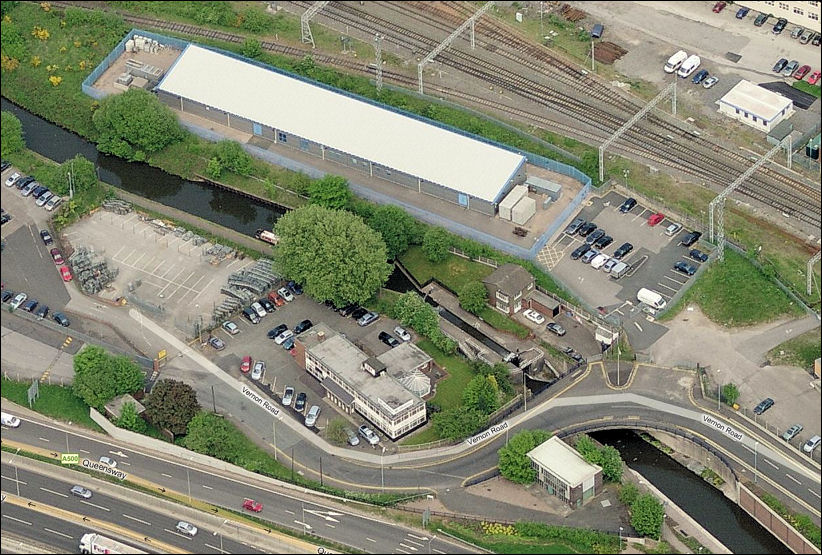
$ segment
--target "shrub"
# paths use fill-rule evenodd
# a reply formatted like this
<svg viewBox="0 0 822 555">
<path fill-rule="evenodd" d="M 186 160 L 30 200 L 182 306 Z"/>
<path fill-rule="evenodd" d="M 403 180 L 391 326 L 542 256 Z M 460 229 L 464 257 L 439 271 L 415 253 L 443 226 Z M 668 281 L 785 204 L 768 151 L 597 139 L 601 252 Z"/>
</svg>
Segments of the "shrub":
<svg viewBox="0 0 822 555">
<path fill-rule="evenodd" d="M 428 260 L 435 263 L 442 262 L 446 259 L 449 253 L 449 248 L 452 246 L 450 234 L 444 229 L 439 227 L 432 227 L 424 234 L 422 244 L 422 249 Z"/>
</svg>

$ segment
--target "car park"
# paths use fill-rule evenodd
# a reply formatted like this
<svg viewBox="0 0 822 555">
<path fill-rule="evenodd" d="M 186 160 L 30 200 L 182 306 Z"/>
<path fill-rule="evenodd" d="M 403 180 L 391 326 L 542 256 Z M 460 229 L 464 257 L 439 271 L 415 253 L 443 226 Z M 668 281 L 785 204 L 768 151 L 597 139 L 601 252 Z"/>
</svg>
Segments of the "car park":
<svg viewBox="0 0 822 555">
<path fill-rule="evenodd" d="M 527 309 L 522 313 L 526 318 L 536 324 L 540 325 L 545 322 L 545 317 L 541 314 L 535 310 L 531 309 Z"/>
<path fill-rule="evenodd" d="M 665 217 L 666 216 L 662 213 L 657 212 L 653 214 L 649 217 L 647 222 L 649 226 L 653 227 L 654 226 L 658 225 Z"/>
<path fill-rule="evenodd" d="M 800 37 L 804 30 L 802 26 L 796 26 L 792 31 L 790 35 L 791 39 L 796 39 Z"/>
<path fill-rule="evenodd" d="M 313 427 L 316 422 L 320 412 L 320 407 L 317 405 L 312 405 L 306 414 L 304 424 L 305 422 L 306 427 Z"/>
<path fill-rule="evenodd" d="M 280 307 L 285 305 L 285 300 L 276 292 L 270 292 L 268 296 L 268 297 L 271 302 L 273 302 L 276 307 Z"/>
<path fill-rule="evenodd" d="M 767 21 L 771 14 L 759 13 L 761 14 L 757 16 L 754 21 L 754 25 L 756 26 L 760 26 L 764 25 Z"/>
<path fill-rule="evenodd" d="M 38 301 L 35 299 L 28 299 L 21 307 L 21 309 L 25 311 L 30 313 L 34 311 L 38 304 Z"/>
<path fill-rule="evenodd" d="M 50 234 L 48 230 L 41 230 L 40 233 L 41 238 L 43 242 L 46 246 L 49 246 L 53 244 L 53 239 Z"/>
<path fill-rule="evenodd" d="M 247 355 L 243 357 L 240 367 L 240 371 L 245 374 L 249 372 L 251 368 L 252 363 L 252 359 L 251 356 Z"/>
<path fill-rule="evenodd" d="M 708 89 L 712 88 L 712 87 L 718 83 L 719 79 L 718 77 L 714 76 L 709 76 L 708 78 L 704 80 L 702 84 L 703 88 Z"/>
<path fill-rule="evenodd" d="M 799 62 L 796 60 L 791 60 L 783 69 L 781 75 L 784 77 L 788 77 L 792 76 L 799 66 Z"/>
<path fill-rule="evenodd" d="M 66 266 L 61 266 L 59 269 L 60 274 L 64 282 L 68 282 L 72 281 L 72 275 L 70 269 Z"/>
<path fill-rule="evenodd" d="M 693 249 L 689 251 L 689 256 L 693 259 L 700 262 L 706 262 L 709 258 L 707 254 L 697 249 Z"/>
<path fill-rule="evenodd" d="M 803 450 L 807 453 L 811 453 L 822 443 L 822 439 L 819 435 L 815 435 L 809 439 L 803 446 Z"/>
<path fill-rule="evenodd" d="M 65 263 L 61 253 L 59 249 L 55 248 L 54 248 L 50 250 L 50 253 L 56 266 L 59 266 Z"/>
<path fill-rule="evenodd" d="M 17 181 L 17 180 L 21 178 L 21 176 L 18 172 L 14 172 L 7 178 L 5 182 L 5 186 L 10 187 L 14 186 Z"/>
<path fill-rule="evenodd" d="M 744 19 L 747 15 L 749 13 L 750 9 L 746 7 L 741 7 L 736 13 L 736 18 L 739 19 Z"/>
<path fill-rule="evenodd" d="M 610 273 L 614 266 L 615 266 L 620 263 L 619 261 L 613 258 L 609 258 L 609 260 L 602 266 L 602 270 L 607 273 Z"/>
<path fill-rule="evenodd" d="M 269 300 L 265 298 L 263 298 L 258 300 L 258 303 L 265 309 L 266 313 L 273 313 L 276 309 L 274 304 Z"/>
<path fill-rule="evenodd" d="M 381 331 L 378 336 L 379 340 L 388 346 L 393 348 L 399 345 L 400 343 L 398 340 L 388 333 L 384 331 Z"/>
<path fill-rule="evenodd" d="M 799 38 L 799 42 L 802 44 L 806 44 L 811 40 L 814 35 L 814 32 L 809 29 L 807 30 L 806 30 L 801 34 Z"/>
<path fill-rule="evenodd" d="M 290 291 L 295 295 L 302 295 L 303 293 L 303 289 L 301 285 L 292 280 L 287 283 L 287 286 Z"/>
<path fill-rule="evenodd" d="M 219 338 L 215 336 L 211 336 L 208 341 L 209 345 L 210 345 L 215 349 L 219 351 L 225 349 L 225 343 Z"/>
<path fill-rule="evenodd" d="M 407 342 L 411 341 L 412 338 L 409 332 L 400 326 L 396 326 L 393 331 L 402 341 Z"/>
<path fill-rule="evenodd" d="M 788 21 L 784 18 L 779 18 L 777 22 L 774 25 L 773 30 L 773 34 L 777 35 L 781 34 L 787 25 Z"/>
<path fill-rule="evenodd" d="M 786 441 L 790 441 L 795 437 L 805 428 L 800 424 L 796 424 L 791 426 L 783 433 L 782 438 Z"/>
<path fill-rule="evenodd" d="M 198 528 L 192 524 L 185 521 L 179 521 L 176 526 L 176 530 L 181 533 L 192 537 L 196 536 L 197 532 L 198 532 Z"/>
<path fill-rule="evenodd" d="M 564 233 L 571 235 L 576 234 L 581 226 L 582 226 L 586 223 L 584 219 L 580 218 L 576 218 L 565 228 Z"/>
<path fill-rule="evenodd" d="M 266 311 L 259 302 L 254 302 L 250 307 L 251 309 L 255 311 L 259 318 L 263 318 L 267 315 Z"/>
<path fill-rule="evenodd" d="M 802 80 L 810 72 L 811 68 L 809 65 L 803 65 L 797 69 L 793 76 L 797 80 Z"/>
<path fill-rule="evenodd" d="M 705 69 L 702 69 L 695 74 L 692 79 L 692 83 L 695 84 L 700 84 L 709 76 L 709 72 Z"/>
<path fill-rule="evenodd" d="M 727 2 L 723 1 L 719 1 L 714 4 L 713 8 L 713 12 L 715 13 L 719 13 L 726 7 L 727 3 Z"/>
<path fill-rule="evenodd" d="M 289 328 L 286 324 L 280 324 L 267 332 L 267 337 L 270 339 L 274 339 Z"/>
<path fill-rule="evenodd" d="M 357 446 L 360 442 L 359 438 L 355 432 L 351 428 L 345 427 L 344 431 L 346 435 L 349 445 L 353 446 Z"/>
<path fill-rule="evenodd" d="M 788 60 L 785 58 L 780 58 L 774 65 L 772 69 L 772 71 L 776 73 L 780 73 L 785 67 L 788 63 Z"/>
<path fill-rule="evenodd" d="M 70 490 L 71 494 L 82 498 L 87 499 L 91 498 L 93 494 L 90 490 L 84 487 L 79 485 L 75 485 Z"/>
<path fill-rule="evenodd" d="M 580 227 L 578 232 L 581 237 L 586 237 L 592 233 L 596 230 L 598 226 L 591 222 L 589 222 Z"/>
<path fill-rule="evenodd" d="M 264 374 L 266 369 L 266 365 L 264 361 L 255 361 L 251 374 L 251 380 L 260 380 Z"/>
<path fill-rule="evenodd" d="M 601 229 L 597 229 L 596 231 L 587 236 L 585 242 L 588 244 L 593 245 L 606 234 L 605 230 Z"/>
<path fill-rule="evenodd" d="M 378 313 L 372 312 L 368 312 L 360 318 L 357 322 L 359 326 L 363 327 L 367 326 L 376 321 L 379 317 Z"/>
<path fill-rule="evenodd" d="M 814 71 L 808 78 L 807 81 L 808 83 L 813 85 L 817 83 L 822 75 L 822 72 L 818 71 Z"/>
<path fill-rule="evenodd" d="M 306 406 L 307 397 L 306 393 L 300 392 L 297 396 L 294 403 L 294 409 L 298 412 L 302 412 Z"/>
<path fill-rule="evenodd" d="M 680 241 L 679 245 L 686 246 L 684 247 L 689 247 L 701 239 L 702 233 L 697 231 L 691 231 Z"/>
<path fill-rule="evenodd" d="M 667 236 L 671 237 L 675 235 L 682 229 L 682 225 L 678 223 L 673 223 L 666 228 L 665 233 Z"/>
<path fill-rule="evenodd" d="M 245 498 L 243 502 L 242 507 L 244 510 L 248 510 L 259 513 L 263 510 L 263 505 L 255 500 L 249 498 Z"/>
<path fill-rule="evenodd" d="M 673 269 L 688 276 L 693 276 L 696 272 L 697 268 L 691 264 L 684 261 L 679 261 L 674 264 Z"/>
<path fill-rule="evenodd" d="M 583 243 L 571 252 L 570 258 L 573 260 L 577 260 L 578 259 L 591 249 L 591 246 L 585 243 Z"/>
<path fill-rule="evenodd" d="M 289 339 L 294 337 L 294 332 L 288 329 L 286 329 L 274 338 L 276 344 L 281 345 Z"/>
<path fill-rule="evenodd" d="M 580 257 L 581 262 L 588 264 L 597 256 L 601 253 L 597 249 L 589 248 L 581 258 Z"/>
<path fill-rule="evenodd" d="M 62 202 L 62 198 L 58 195 L 53 195 L 47 202 L 44 207 L 47 211 L 52 211 Z"/>
<path fill-rule="evenodd" d="M 628 254 L 633 250 L 633 246 L 630 242 L 626 242 L 619 247 L 614 253 L 613 257 L 618 260 L 621 259 Z"/>
<path fill-rule="evenodd" d="M 240 331 L 238 326 L 234 322 L 229 320 L 222 323 L 221 327 L 230 335 L 236 335 Z"/>
<path fill-rule="evenodd" d="M 100 463 L 107 466 L 112 469 L 117 467 L 117 462 L 113 459 L 107 456 L 102 456 L 99 460 Z"/>
<path fill-rule="evenodd" d="M 297 324 L 294 330 L 294 334 L 297 335 L 313 327 L 311 320 L 306 319 Z"/>
<path fill-rule="evenodd" d="M 288 302 L 292 302 L 294 299 L 294 297 L 292 293 L 289 289 L 285 287 L 281 287 L 277 292 L 284 300 Z"/>
<path fill-rule="evenodd" d="M 49 311 L 49 307 L 48 306 L 43 304 L 38 307 L 34 314 L 38 319 L 42 319 L 46 317 L 47 316 Z"/>
<path fill-rule="evenodd" d="M 594 246 L 600 249 L 603 249 L 608 246 L 613 242 L 613 237 L 606 234 L 597 240 L 594 244 Z"/>
<path fill-rule="evenodd" d="M 16 309 L 28 299 L 27 294 L 23 293 L 18 293 L 11 302 L 10 305 L 12 309 Z"/>
<path fill-rule="evenodd" d="M 753 410 L 754 414 L 758 415 L 762 414 L 774 405 L 774 400 L 771 398 L 766 398 L 757 405 Z"/>
<path fill-rule="evenodd" d="M 292 402 L 293 402 L 294 396 L 295 391 L 293 387 L 287 386 L 284 391 L 282 399 L 282 404 L 285 406 L 291 406 Z"/>
<path fill-rule="evenodd" d="M 547 323 L 546 329 L 560 337 L 566 335 L 566 330 L 559 324 L 554 322 Z"/>
<path fill-rule="evenodd" d="M 637 203 L 636 199 L 632 197 L 625 199 L 625 201 L 620 205 L 619 210 L 622 213 L 628 213 Z"/>
<path fill-rule="evenodd" d="M 70 320 L 61 312 L 53 313 L 52 319 L 59 324 L 64 327 L 70 327 Z"/>
<path fill-rule="evenodd" d="M 373 446 L 378 444 L 380 440 L 378 435 L 366 425 L 361 425 L 358 430 L 359 434 L 371 445 Z"/>
</svg>

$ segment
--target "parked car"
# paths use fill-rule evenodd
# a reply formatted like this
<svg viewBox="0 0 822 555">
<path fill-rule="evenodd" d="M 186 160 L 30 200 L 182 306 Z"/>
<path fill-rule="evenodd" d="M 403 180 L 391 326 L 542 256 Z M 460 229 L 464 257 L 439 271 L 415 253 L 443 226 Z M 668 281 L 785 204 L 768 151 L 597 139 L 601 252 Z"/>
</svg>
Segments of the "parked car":
<svg viewBox="0 0 822 555">
<path fill-rule="evenodd" d="M 636 199 L 631 197 L 626 199 L 619 208 L 620 213 L 628 213 L 637 203 Z"/>
<path fill-rule="evenodd" d="M 396 326 L 393 331 L 402 341 L 407 342 L 411 341 L 412 338 L 409 332 L 400 326 Z"/>
<path fill-rule="evenodd" d="M 813 85 L 817 83 L 822 75 L 821 71 L 815 71 L 808 77 L 807 81 L 808 83 Z"/>
<path fill-rule="evenodd" d="M 350 428 L 346 427 L 344 430 L 347 437 L 347 440 L 350 446 L 357 446 L 360 442 L 359 438 L 355 432 Z"/>
<path fill-rule="evenodd" d="M 554 322 L 547 323 L 546 329 L 560 337 L 566 335 L 566 330 L 560 325 Z"/>
<path fill-rule="evenodd" d="M 267 315 L 266 311 L 259 302 L 255 302 L 251 304 L 250 308 L 255 311 L 259 318 L 263 318 Z"/>
<path fill-rule="evenodd" d="M 304 410 L 307 399 L 306 393 L 300 392 L 297 396 L 294 403 L 294 408 L 297 412 L 301 412 Z"/>
<path fill-rule="evenodd" d="M 35 181 L 31 181 L 21 188 L 21 193 L 23 197 L 27 197 L 32 194 L 32 193 L 39 185 L 39 183 Z"/>
<path fill-rule="evenodd" d="M 689 251 L 689 255 L 691 258 L 700 262 L 705 262 L 708 260 L 709 256 L 701 251 L 697 249 L 693 249 Z"/>
<path fill-rule="evenodd" d="M 196 536 L 197 532 L 198 532 L 198 528 L 192 524 L 185 521 L 179 521 L 176 526 L 176 530 L 181 533 L 192 537 Z"/>
<path fill-rule="evenodd" d="M 800 424 L 796 424 L 791 426 L 783 433 L 782 438 L 786 441 L 790 441 L 795 437 L 803 430 L 803 426 Z"/>
<path fill-rule="evenodd" d="M 590 262 L 601 253 L 596 249 L 591 248 L 580 258 L 581 262 L 588 264 Z"/>
<path fill-rule="evenodd" d="M 684 261 L 679 261 L 674 264 L 673 269 L 688 276 L 693 276 L 696 272 L 697 268 L 694 266 Z"/>
<path fill-rule="evenodd" d="M 287 386 L 284 391 L 282 402 L 283 406 L 290 406 L 293 400 L 295 391 L 293 387 Z"/>
<path fill-rule="evenodd" d="M 66 266 L 61 266 L 59 269 L 60 274 L 64 282 L 68 282 L 72 281 L 72 275 L 70 269 Z"/>
<path fill-rule="evenodd" d="M 258 303 L 264 308 L 267 313 L 273 313 L 276 309 L 275 305 L 269 299 L 265 298 L 258 299 Z"/>
<path fill-rule="evenodd" d="M 74 495 L 86 499 L 92 498 L 92 492 L 88 489 L 80 485 L 76 485 L 71 488 L 70 492 Z"/>
<path fill-rule="evenodd" d="M 7 169 L 11 166 L 11 163 L 5 160 L 2 160 L 2 163 L 0 163 L 0 167 L 1 171 L 5 171 Z"/>
<path fill-rule="evenodd" d="M 280 324 L 267 332 L 267 337 L 270 339 L 274 339 L 289 328 L 286 324 Z"/>
<path fill-rule="evenodd" d="M 581 237 L 586 237 L 592 233 L 596 230 L 598 226 L 592 222 L 589 222 L 580 227 L 578 232 Z"/>
<path fill-rule="evenodd" d="M 39 196 L 35 204 L 39 207 L 44 207 L 47 203 L 54 195 L 51 191 L 47 191 L 46 192 Z"/>
<path fill-rule="evenodd" d="M 580 227 L 586 223 L 584 219 L 580 218 L 576 218 L 565 228 L 564 233 L 571 235 L 576 234 L 579 230 Z"/>
<path fill-rule="evenodd" d="M 222 323 L 222 328 L 230 335 L 236 335 L 240 331 L 238 326 L 234 322 L 229 320 Z"/>
<path fill-rule="evenodd" d="M 302 295 L 303 293 L 303 289 L 301 285 L 292 280 L 287 283 L 287 286 L 290 291 L 295 295 Z"/>
<path fill-rule="evenodd" d="M 276 307 L 279 307 L 284 305 L 285 304 L 285 300 L 276 292 L 271 291 L 268 296 L 268 297 L 270 301 L 274 303 Z"/>
<path fill-rule="evenodd" d="M 672 237 L 678 233 L 682 228 L 682 225 L 678 223 L 675 223 L 671 224 L 666 228 L 665 233 L 667 236 Z"/>
<path fill-rule="evenodd" d="M 208 342 L 213 348 L 217 350 L 221 350 L 225 349 L 225 343 L 219 338 L 215 336 L 211 336 L 208 341 Z"/>
<path fill-rule="evenodd" d="M 595 240 L 594 246 L 600 249 L 603 249 L 608 246 L 613 242 L 613 237 L 607 234 L 599 238 L 596 242 Z"/>
<path fill-rule="evenodd" d="M 358 308 L 356 304 L 349 304 L 345 306 L 339 311 L 340 315 L 344 317 L 349 317 L 352 313 L 352 312 Z"/>
<path fill-rule="evenodd" d="M 655 226 L 661 222 L 665 217 L 666 216 L 662 213 L 654 213 L 649 217 L 647 222 L 649 226 Z"/>
<path fill-rule="evenodd" d="M 41 238 L 43 242 L 46 246 L 49 246 L 53 244 L 53 239 L 50 234 L 48 230 L 41 230 L 40 233 Z"/>
<path fill-rule="evenodd" d="M 695 74 L 692 79 L 692 83 L 695 84 L 700 84 L 709 76 L 709 72 L 705 69 L 702 69 Z"/>
<path fill-rule="evenodd" d="M 358 307 L 351 311 L 350 315 L 354 320 L 358 320 L 368 313 L 369 312 L 366 308 Z"/>
<path fill-rule="evenodd" d="M 313 427 L 316 422 L 320 412 L 320 407 L 317 405 L 312 405 L 306 414 L 305 419 L 305 423 L 306 427 Z"/>
<path fill-rule="evenodd" d="M 736 16 L 737 19 L 744 19 L 747 15 L 749 13 L 750 9 L 746 7 L 742 7 L 737 11 Z"/>
<path fill-rule="evenodd" d="M 294 337 L 294 332 L 290 330 L 286 329 L 286 330 L 282 332 L 277 336 L 275 338 L 275 344 L 281 345 L 287 340 Z"/>
<path fill-rule="evenodd" d="M 787 19 L 783 18 L 779 18 L 777 22 L 774 25 L 773 30 L 773 34 L 778 35 L 784 30 L 788 23 Z"/>
<path fill-rule="evenodd" d="M 32 192 L 30 196 L 33 200 L 37 200 L 41 196 L 48 191 L 48 188 L 42 185 L 37 186 Z"/>
<path fill-rule="evenodd" d="M 822 35 L 819 33 L 815 33 L 812 38 L 811 41 L 812 45 L 815 46 L 819 47 L 822 40 Z M 800 39 L 801 41 L 801 36 Z"/>
<path fill-rule="evenodd" d="M 54 248 L 50 250 L 50 253 L 56 266 L 59 266 L 64 264 L 64 260 L 59 249 L 55 248 Z"/>
<path fill-rule="evenodd" d="M 27 186 L 34 181 L 35 181 L 34 177 L 28 176 L 27 176 L 20 179 L 15 182 L 14 186 L 19 190 L 21 190 Z"/>
<path fill-rule="evenodd" d="M 16 309 L 28 299 L 27 294 L 23 293 L 18 293 L 11 302 L 10 305 L 12 309 Z"/>
<path fill-rule="evenodd" d="M 680 241 L 679 245 L 686 246 L 684 247 L 689 247 L 701 239 L 702 233 L 697 231 L 691 231 Z"/>
<path fill-rule="evenodd" d="M 602 270 L 607 273 L 608 273 L 612 270 L 615 265 L 620 263 L 617 259 L 613 258 L 611 258 L 602 266 Z"/>
<path fill-rule="evenodd" d="M 398 340 L 388 333 L 384 331 L 381 331 L 378 336 L 379 340 L 388 346 L 392 348 L 399 345 L 400 343 Z"/>
<path fill-rule="evenodd" d="M 37 300 L 32 298 L 32 299 L 27 300 L 21 307 L 21 309 L 25 311 L 30 313 L 34 311 L 38 304 Z"/>
<path fill-rule="evenodd" d="M 373 446 L 378 444 L 380 440 L 378 435 L 366 425 L 361 425 L 358 430 L 359 433 L 369 444 Z"/>
<path fill-rule="evenodd" d="M 767 21 L 771 14 L 760 13 L 760 15 L 758 15 L 754 21 L 754 25 L 756 26 L 760 26 L 764 25 Z"/>
<path fill-rule="evenodd" d="M 294 329 L 294 334 L 297 335 L 313 327 L 311 320 L 306 319 L 297 324 L 297 325 Z"/>
<path fill-rule="evenodd" d="M 800 37 L 804 30 L 802 26 L 796 26 L 792 31 L 790 35 L 791 39 L 796 39 Z"/>
<path fill-rule="evenodd" d="M 47 316 L 49 311 L 49 307 L 48 306 L 43 304 L 38 307 L 34 314 L 38 319 L 42 319 L 46 317 Z"/>
<path fill-rule="evenodd" d="M 585 243 L 583 243 L 571 252 L 570 258 L 573 260 L 577 260 L 578 259 L 591 249 L 591 246 Z"/>
<path fill-rule="evenodd" d="M 379 317 L 378 313 L 372 312 L 368 312 L 360 318 L 357 322 L 359 326 L 363 327 L 367 326 L 376 321 Z"/>
<path fill-rule="evenodd" d="M 713 8 L 713 12 L 715 13 L 719 13 L 726 7 L 727 3 L 727 2 L 723 1 L 719 1 L 714 4 Z"/>
<path fill-rule="evenodd" d="M 522 313 L 527 319 L 539 325 L 543 324 L 545 321 L 545 317 L 541 314 L 535 310 L 531 309 L 527 309 Z"/>
<path fill-rule="evenodd" d="M 266 369 L 266 365 L 264 361 L 255 361 L 251 374 L 251 380 L 260 380 L 264 374 Z"/>
<path fill-rule="evenodd" d="M 633 246 L 630 242 L 626 242 L 619 247 L 614 253 L 613 257 L 618 260 L 621 259 L 628 254 L 633 250 Z"/>
<path fill-rule="evenodd" d="M 251 368 L 252 363 L 252 359 L 251 356 L 247 355 L 243 357 L 240 368 L 241 372 L 245 374 L 249 372 Z"/>
<path fill-rule="evenodd" d="M 815 435 L 809 439 L 803 446 L 803 450 L 807 453 L 811 453 L 822 443 L 822 439 L 819 435 Z"/>
<path fill-rule="evenodd" d="M 2 291 L 2 296 L 1 298 L 2 302 L 7 302 L 12 299 L 15 295 L 15 293 L 11 290 L 7 289 Z"/>
<path fill-rule="evenodd" d="M 260 322 L 260 318 L 256 311 L 249 307 L 245 307 L 241 313 L 247 320 L 253 324 L 257 324 Z"/>
<path fill-rule="evenodd" d="M 242 507 L 244 510 L 248 510 L 259 513 L 263 510 L 263 505 L 255 500 L 249 498 L 245 498 L 243 502 Z"/>
<path fill-rule="evenodd" d="M 14 172 L 6 179 L 5 184 L 6 187 L 10 187 L 14 186 L 17 181 L 21 178 L 21 174 L 17 173 L 19 172 Z"/>
<path fill-rule="evenodd" d="M 799 42 L 802 44 L 807 44 L 814 36 L 814 32 L 809 29 L 807 30 L 806 30 L 801 34 L 799 38 Z"/>
<path fill-rule="evenodd" d="M 611 257 L 606 254 L 602 253 L 595 257 L 591 262 L 591 267 L 597 270 L 601 268 Z"/>
<path fill-rule="evenodd" d="M 592 39 L 600 39 L 604 31 L 604 25 L 600 23 L 598 23 L 593 26 L 590 35 Z"/>
<path fill-rule="evenodd" d="M 782 72 L 782 77 L 790 77 L 797 69 L 800 63 L 796 60 L 792 60 L 785 66 Z"/>
<path fill-rule="evenodd" d="M 113 469 L 117 467 L 117 461 L 107 456 L 103 456 L 99 458 L 99 462 Z"/>
<path fill-rule="evenodd" d="M 712 88 L 719 80 L 719 78 L 715 76 L 709 76 L 708 78 L 704 80 L 702 84 L 703 88 L 708 89 Z"/>
<path fill-rule="evenodd" d="M 606 231 L 600 228 L 595 231 L 586 237 L 585 243 L 592 245 L 596 243 L 599 239 L 606 235 Z"/>
<path fill-rule="evenodd" d="M 277 292 L 285 301 L 290 302 L 294 300 L 294 297 L 291 291 L 285 287 L 281 287 Z"/>
<path fill-rule="evenodd" d="M 62 202 L 62 198 L 58 195 L 53 195 L 48 201 L 45 205 L 45 209 L 48 211 L 52 211 Z"/>
<path fill-rule="evenodd" d="M 762 414 L 774 405 L 774 400 L 771 398 L 766 398 L 757 405 L 753 410 L 754 414 L 758 415 Z"/>
<path fill-rule="evenodd" d="M 70 327 L 70 321 L 62 312 L 56 312 L 58 313 L 53 313 L 52 318 L 59 324 L 64 327 Z"/>
<path fill-rule="evenodd" d="M 772 71 L 776 73 L 780 73 L 785 67 L 789 61 L 785 58 L 780 58 L 774 65 L 772 69 Z"/>
<path fill-rule="evenodd" d="M 811 68 L 809 65 L 803 65 L 797 69 L 793 76 L 797 80 L 802 80 L 810 72 Z"/>
<path fill-rule="evenodd" d="M 287 351 L 288 351 L 293 355 L 291 356 L 295 355 L 294 346 L 295 348 L 295 340 L 293 336 L 285 340 L 282 344 L 282 348 Z"/>
</svg>

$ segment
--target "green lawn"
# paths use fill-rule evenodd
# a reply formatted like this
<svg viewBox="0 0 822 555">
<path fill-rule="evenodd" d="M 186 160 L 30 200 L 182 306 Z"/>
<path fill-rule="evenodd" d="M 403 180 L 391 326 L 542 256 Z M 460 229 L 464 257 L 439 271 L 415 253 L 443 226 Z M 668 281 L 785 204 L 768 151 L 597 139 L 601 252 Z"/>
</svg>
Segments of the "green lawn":
<svg viewBox="0 0 822 555">
<path fill-rule="evenodd" d="M 47 416 L 63 421 L 70 422 L 97 431 L 103 431 L 89 416 L 89 407 L 79 398 L 74 395 L 70 387 L 40 384 L 39 389 L 39 397 L 33 404 L 31 408 L 35 411 Z M 2 378 L 1 396 L 22 406 L 28 406 L 26 391 L 32 383 L 14 381 Z"/>
<path fill-rule="evenodd" d="M 822 89 L 817 85 L 813 85 L 807 82 L 803 81 L 795 81 L 792 85 L 793 87 L 810 94 L 816 97 L 816 98 L 820 98 Z"/>
<path fill-rule="evenodd" d="M 441 263 L 433 263 L 427 260 L 420 246 L 411 246 L 405 254 L 401 256 L 400 260 L 421 285 L 433 277 L 453 291 L 458 293 L 462 286 L 471 281 L 480 281 L 494 271 L 492 267 L 449 254 L 447 259 Z"/>
<path fill-rule="evenodd" d="M 487 306 L 480 312 L 479 317 L 494 328 L 498 330 L 516 335 L 520 339 L 526 338 L 530 333 L 530 329 L 525 326 L 506 316 L 493 308 Z"/>
<path fill-rule="evenodd" d="M 457 355 L 447 355 L 435 347 L 431 340 L 425 339 L 418 342 L 417 346 L 431 356 L 439 367 L 444 369 L 449 374 L 447 378 L 437 383 L 437 393 L 431 401 L 441 406 L 443 410 L 456 407 L 462 405 L 462 391 L 475 374 L 468 362 Z"/>
<path fill-rule="evenodd" d="M 814 361 L 822 355 L 822 343 L 820 343 L 820 329 L 816 328 L 783 343 L 771 350 L 768 355 L 772 364 L 783 364 L 799 366 L 805 369 L 812 368 Z"/>
<path fill-rule="evenodd" d="M 803 315 L 804 311 L 766 276 L 744 257 L 733 250 L 726 249 L 724 262 L 714 262 L 684 296 L 682 300 L 665 314 L 663 319 L 669 319 L 690 303 L 698 304 L 706 315 L 714 322 L 729 326 L 741 326 L 770 321 L 783 316 L 797 317 Z"/>
</svg>

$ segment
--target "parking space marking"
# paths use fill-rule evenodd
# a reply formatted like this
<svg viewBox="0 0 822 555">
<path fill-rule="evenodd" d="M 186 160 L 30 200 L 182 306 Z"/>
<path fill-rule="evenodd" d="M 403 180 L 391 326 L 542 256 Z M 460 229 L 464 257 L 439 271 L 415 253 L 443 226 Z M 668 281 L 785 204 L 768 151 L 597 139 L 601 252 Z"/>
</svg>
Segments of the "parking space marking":
<svg viewBox="0 0 822 555">
<path fill-rule="evenodd" d="M 190 293 L 195 293 L 195 296 L 205 290 L 205 288 L 196 289 L 197 285 L 207 276 L 204 274 L 192 285 L 190 290 L 186 291 L 179 297 L 178 302 L 182 302 L 185 297 Z M 170 295 L 169 298 L 176 293 L 176 289 L 175 292 Z M 213 282 L 213 278 L 209 283 Z M 192 272 L 192 274 L 196 272 Z"/>
<path fill-rule="evenodd" d="M 667 289 L 671 291 L 672 291 L 675 295 L 678 290 L 678 289 L 673 288 L 660 282 L 656 284 L 660 287 Z M 666 296 L 666 293 L 662 291 L 658 292 L 663 296 Z M 668 295 L 671 296 L 673 295 Z"/>
<path fill-rule="evenodd" d="M 114 259 L 115 262 L 120 262 L 126 264 L 128 263 L 128 259 L 136 252 L 136 249 L 132 249 L 127 255 L 119 260 Z"/>
<path fill-rule="evenodd" d="M 157 264 L 157 265 L 154 269 L 149 272 L 150 274 L 154 275 L 159 268 L 165 263 L 165 260 L 164 260 Z"/>
<path fill-rule="evenodd" d="M 149 259 L 142 265 L 141 270 L 146 271 L 146 267 L 147 268 L 155 262 L 156 256 L 152 255 L 150 259 Z"/>
<path fill-rule="evenodd" d="M 160 276 L 156 276 L 158 277 L 163 278 L 176 266 L 176 264 L 172 264 L 165 273 Z"/>
<path fill-rule="evenodd" d="M 120 248 L 117 252 L 117 253 L 113 255 L 113 259 L 116 260 L 117 256 L 122 252 L 122 250 L 126 248 L 126 246 L 124 245 L 120 247 Z"/>
<path fill-rule="evenodd" d="M 145 252 L 143 252 L 135 261 L 131 263 L 131 265 L 136 267 L 136 266 L 139 262 L 147 253 Z"/>
<path fill-rule="evenodd" d="M 667 279 L 674 282 L 675 283 L 680 286 L 684 285 L 687 281 L 683 282 L 679 281 L 673 277 L 667 274 L 662 277 L 665 279 Z M 678 277 L 680 276 L 675 276 Z"/>
<path fill-rule="evenodd" d="M 191 277 L 195 275 L 196 271 L 192 271 L 186 278 L 181 281 L 175 290 L 165 297 L 167 299 L 171 299 L 179 290 Z M 179 273 L 172 281 L 169 286 L 177 281 L 176 280 L 179 275 Z M 185 271 L 184 268 L 181 273 Z M 203 275 L 200 279 L 202 279 Z"/>
<path fill-rule="evenodd" d="M 177 283 L 177 279 L 182 273 L 186 271 L 186 268 L 182 268 L 172 279 L 167 280 L 168 284 L 160 290 L 156 295 L 160 297 L 164 297 L 164 292 L 172 285 Z M 183 286 L 184 282 L 185 281 L 181 282 L 181 286 Z"/>
</svg>

